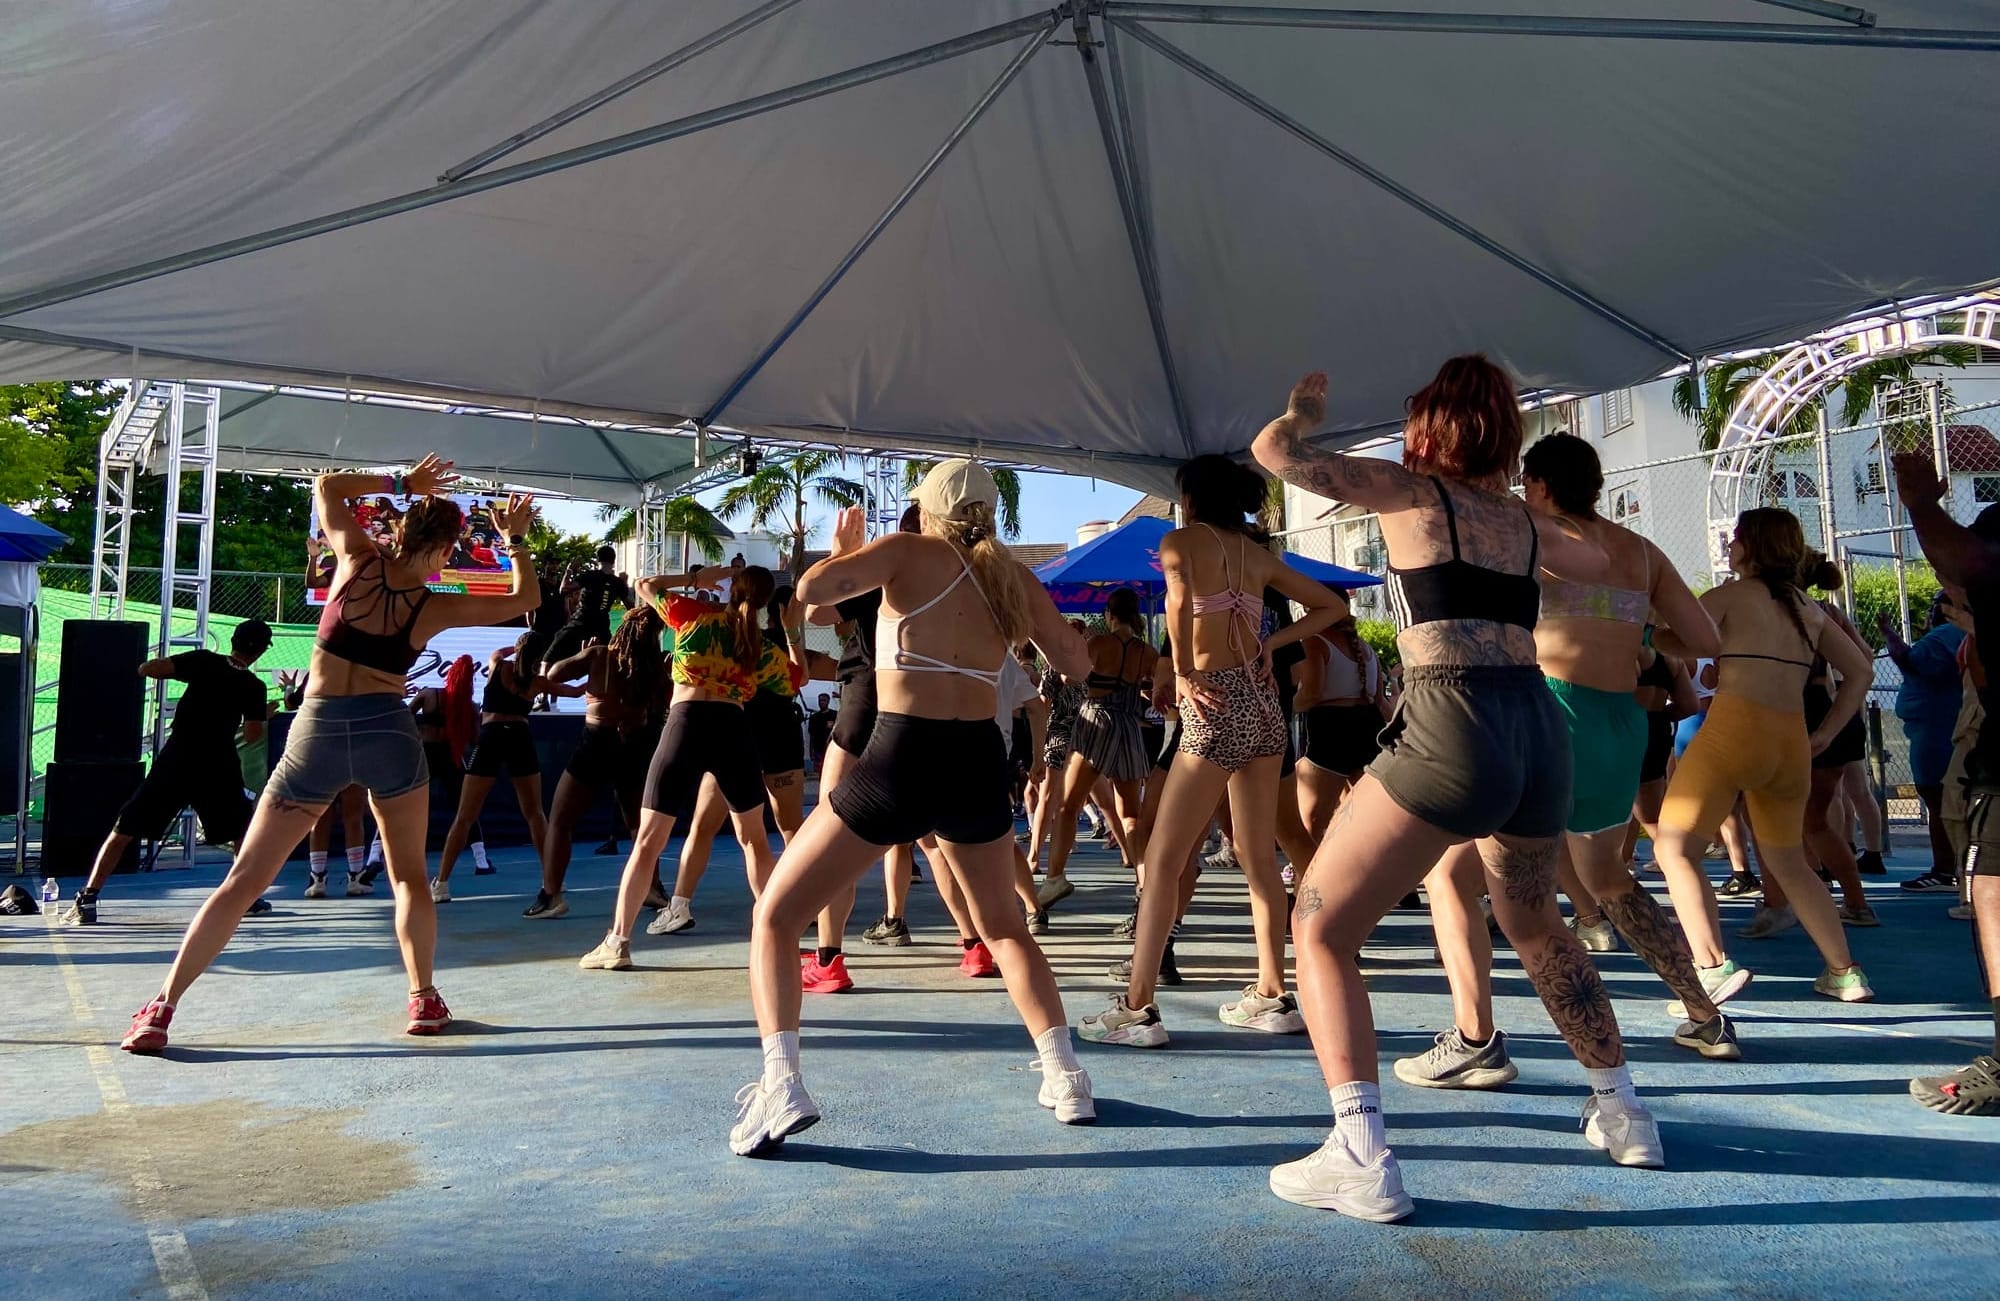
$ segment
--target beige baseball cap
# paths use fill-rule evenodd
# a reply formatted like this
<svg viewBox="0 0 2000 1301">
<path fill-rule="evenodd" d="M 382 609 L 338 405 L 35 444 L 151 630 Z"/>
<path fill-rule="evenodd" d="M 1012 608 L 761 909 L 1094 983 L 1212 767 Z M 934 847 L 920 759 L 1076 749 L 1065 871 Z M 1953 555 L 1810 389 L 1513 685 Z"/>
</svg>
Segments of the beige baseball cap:
<svg viewBox="0 0 2000 1301">
<path fill-rule="evenodd" d="M 992 507 L 997 503 L 998 491 L 992 474 L 981 463 L 965 458 L 953 458 L 935 465 L 912 494 L 912 498 L 926 513 L 941 518 L 960 518 L 966 505 L 976 502 Z"/>
</svg>

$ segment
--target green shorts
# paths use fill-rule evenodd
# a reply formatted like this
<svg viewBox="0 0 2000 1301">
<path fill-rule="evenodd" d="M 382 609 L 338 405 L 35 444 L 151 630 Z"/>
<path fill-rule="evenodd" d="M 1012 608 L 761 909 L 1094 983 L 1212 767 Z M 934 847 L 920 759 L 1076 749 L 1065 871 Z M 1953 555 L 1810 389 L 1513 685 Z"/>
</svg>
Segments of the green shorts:
<svg viewBox="0 0 2000 1301">
<path fill-rule="evenodd" d="M 1639 786 L 1648 738 L 1647 716 L 1632 692 L 1611 692 L 1579 686 L 1554 678 L 1545 679 L 1563 713 L 1569 730 L 1573 777 L 1571 810 L 1565 827 L 1572 834 L 1589 834 L 1626 826 L 1629 822 Z"/>
</svg>

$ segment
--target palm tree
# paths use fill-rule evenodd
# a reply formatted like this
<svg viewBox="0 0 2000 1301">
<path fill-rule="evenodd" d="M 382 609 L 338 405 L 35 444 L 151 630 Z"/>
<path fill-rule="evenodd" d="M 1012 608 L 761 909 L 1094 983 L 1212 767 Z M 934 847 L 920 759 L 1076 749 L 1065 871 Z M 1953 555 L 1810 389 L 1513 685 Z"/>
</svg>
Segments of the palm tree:
<svg viewBox="0 0 2000 1301">
<path fill-rule="evenodd" d="M 838 451 L 805 451 L 764 461 L 755 473 L 725 490 L 716 512 L 727 519 L 747 514 L 753 528 L 767 528 L 790 539 L 789 570 L 795 576 L 802 572 L 807 541 L 812 531 L 806 517 L 809 506 L 814 502 L 837 509 L 866 505 L 870 495 L 862 482 L 829 472 L 846 466 L 846 454 Z"/>
<path fill-rule="evenodd" d="M 1018 538 L 1021 528 L 1020 504 L 1021 482 L 1018 472 L 1009 468 L 997 467 L 990 470 L 998 493 L 997 520 L 1005 539 Z M 904 462 L 902 477 L 904 491 L 906 495 L 917 487 L 924 477 L 938 462 L 928 460 L 909 460 Z"/>
<path fill-rule="evenodd" d="M 1696 404 L 1696 376 L 1692 371 L 1676 378 L 1671 397 L 1676 411 L 1700 427 L 1700 448 L 1712 451 L 1718 444 L 1727 419 L 1748 387 L 1783 356 L 1775 351 L 1760 356 L 1714 362 L 1700 373 L 1706 404 Z M 1977 348 L 1961 344 L 1943 344 L 1916 354 L 1872 360 L 1847 373 L 1836 387 L 1841 396 L 1841 423 L 1849 427 L 1861 420 L 1874 403 L 1880 387 L 1909 381 L 1918 366 L 1964 367 L 1977 359 Z M 1811 403 L 1800 408 L 1777 434 L 1782 438 L 1808 436 L 1816 432 L 1817 420 Z M 1928 431 L 1913 432 L 1916 422 L 1905 422 L 1886 431 L 1893 448 L 1917 444 Z M 1948 388 L 1940 393 L 1940 406 L 1952 405 Z"/>
<path fill-rule="evenodd" d="M 681 537 L 681 567 L 686 568 L 690 548 L 699 552 L 704 560 L 711 563 L 719 562 L 724 554 L 723 527 L 720 520 L 694 497 L 679 496 L 661 505 L 663 535 Z M 603 536 L 604 543 L 617 544 L 628 540 L 637 534 L 638 520 L 636 511 L 608 504 L 599 508 L 598 519 L 610 525 Z"/>
</svg>

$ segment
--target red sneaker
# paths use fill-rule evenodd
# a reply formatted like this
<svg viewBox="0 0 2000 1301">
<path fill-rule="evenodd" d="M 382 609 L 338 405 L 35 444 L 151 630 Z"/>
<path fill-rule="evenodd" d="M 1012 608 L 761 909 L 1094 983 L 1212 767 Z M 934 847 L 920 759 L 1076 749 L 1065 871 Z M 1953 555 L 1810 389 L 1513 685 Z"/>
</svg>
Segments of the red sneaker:
<svg viewBox="0 0 2000 1301">
<path fill-rule="evenodd" d="M 135 1014 L 128 1032 L 119 1045 L 125 1051 L 138 1054 L 158 1054 L 168 1045 L 168 1031 L 175 1007 L 164 1002 L 162 997 L 157 996 Z"/>
<path fill-rule="evenodd" d="M 974 978 L 994 977 L 999 975 L 999 969 L 991 953 L 982 941 L 976 941 L 971 948 L 966 950 L 959 965 L 960 972 L 967 977 Z"/>
<path fill-rule="evenodd" d="M 452 1020 L 451 1013 L 441 996 L 434 990 L 424 994 L 411 994 L 408 1003 L 409 1022 L 406 1028 L 406 1035 L 440 1035 Z"/>
<path fill-rule="evenodd" d="M 820 994 L 838 993 L 853 988 L 854 984 L 845 967 L 844 954 L 837 954 L 830 963 L 822 965 L 814 952 L 803 956 L 801 971 L 802 988 L 805 993 Z"/>
</svg>

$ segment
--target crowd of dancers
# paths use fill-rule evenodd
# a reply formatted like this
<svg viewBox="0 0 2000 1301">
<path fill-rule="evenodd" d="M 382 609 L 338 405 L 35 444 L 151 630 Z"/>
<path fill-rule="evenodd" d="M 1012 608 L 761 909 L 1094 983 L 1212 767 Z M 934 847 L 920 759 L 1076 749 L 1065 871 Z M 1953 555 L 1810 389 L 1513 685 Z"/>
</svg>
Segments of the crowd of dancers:
<svg viewBox="0 0 2000 1301">
<path fill-rule="evenodd" d="M 865 938 L 907 944 L 905 905 L 919 848 L 960 934 L 967 975 L 999 975 L 1037 1050 L 1040 1104 L 1065 1123 L 1089 1123 L 1096 1106 L 1055 977 L 1036 939 L 1068 896 L 1079 813 L 1095 802 L 1135 880 L 1119 994 L 1074 1026 L 1085 1041 L 1149 1049 L 1170 1041 L 1155 990 L 1180 981 L 1173 942 L 1217 826 L 1247 883 L 1257 977 L 1217 1015 L 1249 1031 L 1310 1034 L 1334 1115 L 1326 1143 L 1269 1176 L 1277 1196 L 1379 1222 L 1411 1212 L 1382 1116 L 1375 1029 L 1358 955 L 1380 919 L 1424 890 L 1451 991 L 1453 1023 L 1426 1052 L 1394 1063 L 1398 1078 L 1420 1087 L 1499 1088 L 1517 1075 L 1491 1007 L 1492 926 L 1505 935 L 1586 1078 L 1583 1137 L 1623 1166 L 1664 1165 L 1659 1128 L 1632 1085 L 1620 1022 L 1589 953 L 1625 943 L 1665 985 L 1673 1043 L 1707 1059 L 1743 1054 L 1728 1008 L 1753 977 L 1729 951 L 1702 858 L 1729 824 L 1753 841 L 1767 904 L 1804 928 L 1824 960 L 1815 993 L 1845 1003 L 1875 997 L 1846 932 L 1878 923 L 1860 890 L 1846 786 L 1872 653 L 1835 607 L 1809 593 L 1839 580 L 1784 510 L 1745 511 L 1727 547 L 1735 580 L 1696 595 L 1657 546 L 1596 513 L 1603 477 L 1588 443 L 1558 434 L 1527 449 L 1514 384 L 1483 357 L 1459 357 L 1410 400 L 1402 462 L 1325 452 L 1308 439 L 1324 417 L 1326 377 L 1306 376 L 1251 448 L 1263 468 L 1304 490 L 1380 516 L 1402 675 L 1394 691 L 1341 594 L 1287 567 L 1255 522 L 1266 481 L 1237 460 L 1202 455 L 1179 470 L 1181 525 L 1162 538 L 1166 639 L 1150 645 L 1132 593 L 1114 594 L 1097 636 L 1068 620 L 998 538 L 993 477 L 975 461 L 948 460 L 928 473 L 898 531 L 868 542 L 859 510 L 838 517 L 830 554 L 781 591 L 768 569 L 736 565 L 592 586 L 591 619 L 618 598 L 638 603 L 613 634 L 607 618 L 556 642 L 536 627 L 493 657 L 476 711 L 467 660 L 407 708 L 403 676 L 438 631 L 529 615 L 540 599 L 522 497 L 495 508 L 514 576 L 508 596 L 432 595 L 423 583 L 459 535 L 450 464 L 429 456 L 404 475 L 327 474 L 316 492 L 336 568 L 300 710 L 224 881 L 198 911 L 159 992 L 134 1018 L 125 1049 L 160 1052 L 183 996 L 344 791 L 359 786 L 375 810 L 409 986 L 409 1033 L 441 1033 L 452 1017 L 433 981 L 436 914 L 492 784 L 511 777 L 542 862 L 531 919 L 560 919 L 574 831 L 600 791 L 616 797 L 633 841 L 606 931 L 581 967 L 626 970 L 643 910 L 649 934 L 684 932 L 715 835 L 730 823 L 755 897 L 748 971 L 764 1066 L 738 1096 L 731 1150 L 759 1156 L 821 1118 L 800 1071 L 801 996 L 851 987 L 843 941 L 861 878 L 882 861 L 888 906 Z M 2000 507 L 1966 528 L 1949 520 L 1929 464 L 1903 456 L 1895 473 L 1919 539 L 1973 635 L 1961 658 L 1973 687 L 1956 726 L 1937 818 L 1955 831 L 1984 979 L 2000 983 L 2000 826 L 1988 822 L 2000 775 L 2000 723 L 1984 727 L 1978 629 L 2000 617 Z M 585 696 L 585 728 L 545 819 L 527 713 L 549 691 Z M 242 636 L 225 666 L 160 661 L 147 672 L 188 677 L 232 723 L 265 717 L 240 680 L 262 646 Z M 1942 1112 L 2000 1114 L 2000 1065 L 1985 1055 L 1959 1073 L 1911 1082 L 1918 1100 Z M 815 804 L 808 813 L 798 691 L 826 677 L 842 684 Z M 417 496 L 391 547 L 356 526 L 347 502 L 386 491 Z M 426 877 L 425 831 L 433 781 L 457 811 L 435 880 Z M 1674 915 L 1634 875 L 1635 828 L 1644 827 Z M 839 663 L 806 649 L 807 623 L 841 631 Z M 176 791 L 160 790 L 120 828 L 142 835 Z M 671 890 L 658 864 L 680 819 L 687 835 Z M 1167 719 L 1162 743 L 1146 744 L 1149 709 Z M 1016 795 L 1031 815 L 1017 838 Z"/>
</svg>

